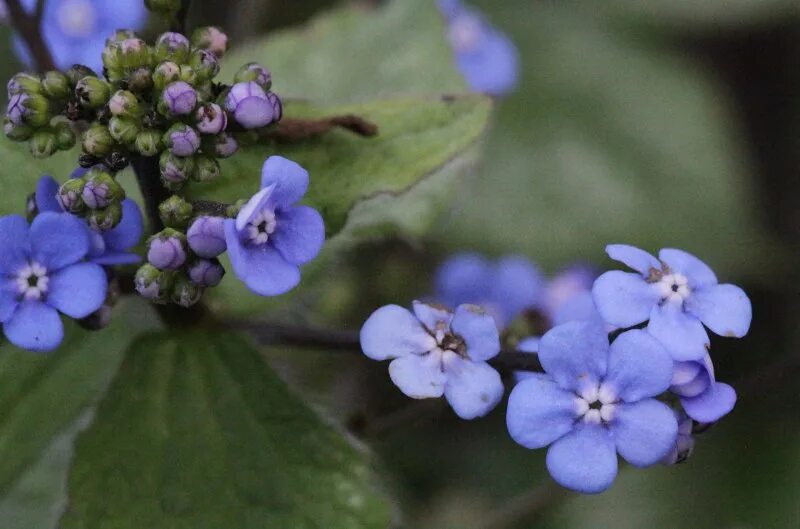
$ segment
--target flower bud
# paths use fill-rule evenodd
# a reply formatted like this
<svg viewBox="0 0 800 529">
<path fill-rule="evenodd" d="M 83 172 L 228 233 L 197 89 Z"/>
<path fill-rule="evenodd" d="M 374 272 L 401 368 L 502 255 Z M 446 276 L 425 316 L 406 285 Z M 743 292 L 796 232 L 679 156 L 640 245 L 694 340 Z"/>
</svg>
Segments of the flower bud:
<svg viewBox="0 0 800 529">
<path fill-rule="evenodd" d="M 174 280 L 174 274 L 170 272 L 162 272 L 155 267 L 149 264 L 145 264 L 138 269 L 135 275 L 134 282 L 135 289 L 143 297 L 156 303 L 165 303 L 169 298 L 170 291 Z"/>
<path fill-rule="evenodd" d="M 110 96 L 111 87 L 109 83 L 96 77 L 90 76 L 86 76 L 76 83 L 75 93 L 81 105 L 90 109 L 98 109 L 105 105 Z"/>
<path fill-rule="evenodd" d="M 185 82 L 193 86 L 197 85 L 199 82 L 199 78 L 193 67 L 187 64 L 185 64 L 180 66 L 180 80 Z"/>
<path fill-rule="evenodd" d="M 84 133 L 82 139 L 82 147 L 85 152 L 99 158 L 103 158 L 110 153 L 115 143 L 107 127 L 99 123 L 93 123 Z"/>
<path fill-rule="evenodd" d="M 238 143 L 232 134 L 223 132 L 213 138 L 214 144 L 214 154 L 220 158 L 226 158 L 231 156 L 237 152 L 238 148 Z"/>
<path fill-rule="evenodd" d="M 52 132 L 45 130 L 37 130 L 33 135 L 29 141 L 29 149 L 32 155 L 36 158 L 43 158 L 48 157 L 55 153 L 57 149 L 56 140 L 56 135 Z"/>
<path fill-rule="evenodd" d="M 85 207 L 82 197 L 83 188 L 85 187 L 85 181 L 81 178 L 75 178 L 67 180 L 60 186 L 57 198 L 63 209 L 68 212 L 74 214 L 81 213 Z"/>
<path fill-rule="evenodd" d="M 133 39 L 140 38 L 138 34 L 134 31 L 129 29 L 117 29 L 113 34 L 106 39 L 105 44 L 108 45 L 115 43 L 121 42 L 129 39 Z"/>
<path fill-rule="evenodd" d="M 226 34 L 216 27 L 211 26 L 197 28 L 192 35 L 192 44 L 198 48 L 205 49 L 213 53 L 219 58 L 226 52 L 228 38 Z"/>
<path fill-rule="evenodd" d="M 194 109 L 197 103 L 197 95 L 194 89 L 188 83 L 181 81 L 171 83 L 167 86 L 162 95 L 162 99 L 170 114 L 179 115 L 185 115 L 191 113 Z"/>
<path fill-rule="evenodd" d="M 221 281 L 225 273 L 225 269 L 217 259 L 199 259 L 190 265 L 188 269 L 188 274 L 191 281 L 197 285 L 205 288 L 218 286 Z"/>
<path fill-rule="evenodd" d="M 24 103 L 31 97 L 25 93 L 18 93 L 11 96 L 11 97 L 8 103 L 6 113 L 6 119 L 11 123 L 15 125 L 20 125 L 24 123 L 23 119 L 27 110 Z"/>
<path fill-rule="evenodd" d="M 14 75 L 7 83 L 7 90 L 8 98 L 10 99 L 15 95 L 23 93 L 29 95 L 37 94 L 42 92 L 42 86 L 40 77 L 38 75 L 22 72 Z"/>
<path fill-rule="evenodd" d="M 138 133 L 136 137 L 134 147 L 137 152 L 142 155 L 148 157 L 157 155 L 162 150 L 163 146 L 161 139 L 162 135 L 158 130 L 148 129 Z"/>
<path fill-rule="evenodd" d="M 152 51 L 145 41 L 137 37 L 122 40 L 118 43 L 119 55 L 122 67 L 128 71 L 132 71 L 139 68 L 151 66 L 152 57 Z"/>
<path fill-rule="evenodd" d="M 234 77 L 234 83 L 249 82 L 254 82 L 261 86 L 265 91 L 270 89 L 272 84 L 271 73 L 268 69 L 256 62 L 251 62 L 242 66 L 237 72 Z"/>
<path fill-rule="evenodd" d="M 273 122 L 278 122 L 282 119 L 283 111 L 283 107 L 282 102 L 278 95 L 273 92 L 267 92 L 267 98 L 272 106 L 273 112 Z"/>
<path fill-rule="evenodd" d="M 43 93 L 51 99 L 60 100 L 68 98 L 72 92 L 70 83 L 66 75 L 59 71 L 47 71 L 44 76 L 41 83 Z"/>
<path fill-rule="evenodd" d="M 195 165 L 193 157 L 187 157 L 183 158 L 176 156 L 169 151 L 164 151 L 161 156 L 160 161 L 161 176 L 164 183 L 171 189 L 176 189 L 192 175 L 195 167 Z"/>
<path fill-rule="evenodd" d="M 227 115 L 220 106 L 214 103 L 206 103 L 197 108 L 195 113 L 196 119 L 196 128 L 202 133 L 215 135 L 225 130 L 227 123 Z"/>
<path fill-rule="evenodd" d="M 246 129 L 260 128 L 267 125 L 273 121 L 273 107 L 262 88 L 253 81 L 234 84 L 225 98 L 225 108 L 234 115 L 236 121 Z"/>
<path fill-rule="evenodd" d="M 105 209 L 98 209 L 90 210 L 86 219 L 90 227 L 97 231 L 107 231 L 118 225 L 122 218 L 123 212 L 121 202 L 115 202 L 110 204 Z"/>
<path fill-rule="evenodd" d="M 178 274 L 173 285 L 170 298 L 172 302 L 182 307 L 187 308 L 191 307 L 201 299 L 203 292 L 203 288 L 199 285 L 193 282 L 184 274 Z"/>
<path fill-rule="evenodd" d="M 215 158 L 205 155 L 198 155 L 195 160 L 195 170 L 192 176 L 195 181 L 200 182 L 206 182 L 211 181 L 219 177 L 221 171 L 220 166 Z"/>
<path fill-rule="evenodd" d="M 97 75 L 93 70 L 86 66 L 78 64 L 75 64 L 64 72 L 69 80 L 70 85 L 74 86 L 82 79 L 88 76 L 98 77 Z"/>
<path fill-rule="evenodd" d="M 125 145 L 133 144 L 140 130 L 138 122 L 133 118 L 128 117 L 114 116 L 109 120 L 108 127 L 109 132 L 114 139 L 118 142 Z"/>
<path fill-rule="evenodd" d="M 120 202 L 125 199 L 125 193 L 122 187 L 109 173 L 98 168 L 93 168 L 88 171 L 84 177 L 85 184 L 81 195 L 84 203 L 89 209 L 101 209 L 106 208 L 113 203 Z"/>
<path fill-rule="evenodd" d="M 224 230 L 224 218 L 213 216 L 200 216 L 192 223 L 187 232 L 187 238 L 189 246 L 196 255 L 205 258 L 212 258 L 221 254 L 226 251 L 227 247 Z"/>
<path fill-rule="evenodd" d="M 199 79 L 206 81 L 213 79 L 219 72 L 220 68 L 219 62 L 216 55 L 208 50 L 201 49 L 197 49 L 192 52 L 189 63 Z"/>
<path fill-rule="evenodd" d="M 35 128 L 43 127 L 49 122 L 52 116 L 50 114 L 50 103 L 47 98 L 41 95 L 28 95 L 23 93 L 13 96 L 8 104 L 7 111 L 7 115 L 10 121 L 15 124 L 19 124 L 23 122 Z"/>
<path fill-rule="evenodd" d="M 173 195 L 159 205 L 159 216 L 165 226 L 177 229 L 185 229 L 189 222 L 193 213 L 193 209 L 192 205 L 178 195 Z M 190 248 L 192 245 L 191 238 L 187 237 Z"/>
<path fill-rule="evenodd" d="M 174 155 L 182 157 L 190 156 L 196 152 L 200 146 L 200 137 L 195 129 L 183 123 L 176 123 L 164 134 L 163 139 L 164 144 L 169 148 Z"/>
<path fill-rule="evenodd" d="M 56 137 L 56 146 L 58 150 L 69 150 L 76 144 L 76 136 L 69 121 L 61 121 L 54 125 L 53 129 Z"/>
<path fill-rule="evenodd" d="M 144 3 L 147 9 L 151 11 L 162 15 L 168 18 L 172 18 L 179 10 L 181 6 L 181 0 L 144 0 Z"/>
<path fill-rule="evenodd" d="M 180 66 L 174 62 L 170 61 L 164 61 L 155 68 L 153 75 L 153 80 L 155 88 L 160 91 L 163 91 L 167 85 L 176 81 L 180 80 Z"/>
<path fill-rule="evenodd" d="M 159 36 L 156 42 L 154 50 L 156 60 L 160 62 L 166 60 L 172 61 L 180 64 L 184 63 L 188 60 L 190 53 L 191 45 L 188 38 L 181 34 L 176 32 L 166 32 Z"/>
<path fill-rule="evenodd" d="M 131 92 L 127 90 L 119 90 L 114 93 L 108 103 L 108 108 L 112 115 L 117 116 L 138 117 L 141 113 L 141 109 L 138 98 Z"/>
<path fill-rule="evenodd" d="M 13 141 L 26 141 L 32 136 L 34 129 L 30 126 L 24 123 L 14 124 L 7 116 L 4 123 L 4 132 L 6 136 Z"/>
<path fill-rule="evenodd" d="M 186 238 L 184 234 L 173 229 L 168 228 L 150 238 L 148 242 L 147 259 L 150 264 L 161 270 L 178 270 L 186 261 Z"/>
<path fill-rule="evenodd" d="M 132 92 L 145 94 L 151 90 L 154 86 L 153 79 L 153 71 L 148 67 L 143 67 L 133 70 L 128 77 L 128 86 Z"/>
</svg>

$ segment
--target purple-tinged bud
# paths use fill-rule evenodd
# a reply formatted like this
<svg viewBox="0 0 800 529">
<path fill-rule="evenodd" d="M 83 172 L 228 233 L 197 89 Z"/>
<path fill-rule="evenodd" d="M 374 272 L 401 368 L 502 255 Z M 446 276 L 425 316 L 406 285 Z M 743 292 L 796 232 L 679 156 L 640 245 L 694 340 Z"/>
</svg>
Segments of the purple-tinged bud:
<svg viewBox="0 0 800 529">
<path fill-rule="evenodd" d="M 182 81 L 177 81 L 168 85 L 164 91 L 162 98 L 169 112 L 176 115 L 185 115 L 191 113 L 194 109 L 197 103 L 197 93 L 190 85 Z"/>
<path fill-rule="evenodd" d="M 85 207 L 82 197 L 82 193 L 85 185 L 85 180 L 79 178 L 67 180 L 60 188 L 58 193 L 57 198 L 62 208 L 66 211 L 74 214 L 82 212 Z"/>
<path fill-rule="evenodd" d="M 211 80 L 219 73 L 220 67 L 218 59 L 216 55 L 210 51 L 202 49 L 197 49 L 192 52 L 189 63 L 198 78 L 205 81 Z"/>
<path fill-rule="evenodd" d="M 193 174 L 195 166 L 194 159 L 191 157 L 184 158 L 176 156 L 169 151 L 164 151 L 161 156 L 160 161 L 160 166 L 162 179 L 166 185 L 171 189 L 176 189 Z"/>
<path fill-rule="evenodd" d="M 203 216 L 196 219 L 191 225 L 187 233 L 187 238 L 189 246 L 196 255 L 205 258 L 212 258 L 221 254 L 227 250 L 224 229 L 224 218 L 212 216 Z"/>
<path fill-rule="evenodd" d="M 180 80 L 180 66 L 174 62 L 170 61 L 164 61 L 156 67 L 153 73 L 153 79 L 154 85 L 157 90 L 164 90 L 165 87 L 171 83 Z"/>
<path fill-rule="evenodd" d="M 85 205 L 91 209 L 103 209 L 116 202 L 121 202 L 125 197 L 125 192 L 121 185 L 108 173 L 100 169 L 94 168 L 88 172 L 84 178 L 85 182 L 81 196 Z"/>
<path fill-rule="evenodd" d="M 201 299 L 204 289 L 199 285 L 194 283 L 184 274 L 178 274 L 173 285 L 170 298 L 173 303 L 185 308 L 189 308 L 195 304 Z"/>
<path fill-rule="evenodd" d="M 182 63 L 186 62 L 189 56 L 191 45 L 188 38 L 181 34 L 176 32 L 166 32 L 159 36 L 155 44 L 155 56 L 158 61 L 170 60 L 178 63 Z"/>
<path fill-rule="evenodd" d="M 41 79 L 38 75 L 29 73 L 22 72 L 14 75 L 7 83 L 7 94 L 9 99 L 16 94 L 24 93 L 30 95 L 42 92 L 42 88 Z"/>
<path fill-rule="evenodd" d="M 11 96 L 11 97 L 7 106 L 6 115 L 10 123 L 15 125 L 19 125 L 23 123 L 23 118 L 26 110 L 25 103 L 30 97 L 25 93 L 18 93 Z"/>
<path fill-rule="evenodd" d="M 164 303 L 168 301 L 171 288 L 174 281 L 174 274 L 171 272 L 164 272 L 149 264 L 145 264 L 137 270 L 134 280 L 134 285 L 138 293 L 143 297 L 156 303 Z"/>
<path fill-rule="evenodd" d="M 237 72 L 234 77 L 234 83 L 245 82 L 255 82 L 265 90 L 269 90 L 272 84 L 271 72 L 267 68 L 256 62 L 251 62 L 242 66 Z"/>
<path fill-rule="evenodd" d="M 163 137 L 164 144 L 169 148 L 174 155 L 181 157 L 185 157 L 190 156 L 196 152 L 200 146 L 200 137 L 195 129 L 183 123 L 176 123 L 167 131 Z"/>
<path fill-rule="evenodd" d="M 188 273 L 191 281 L 201 287 L 207 288 L 219 285 L 225 273 L 225 269 L 217 259 L 199 259 L 189 266 Z"/>
<path fill-rule="evenodd" d="M 186 261 L 186 240 L 185 235 L 173 229 L 168 228 L 153 236 L 148 242 L 147 261 L 160 270 L 178 270 Z"/>
<path fill-rule="evenodd" d="M 125 69 L 130 71 L 150 65 L 152 60 L 152 51 L 145 41 L 139 38 L 129 38 L 118 43 L 120 65 Z"/>
<path fill-rule="evenodd" d="M 116 202 L 108 205 L 106 208 L 102 209 L 90 210 L 86 219 L 90 227 L 97 231 L 107 231 L 118 225 L 122 218 L 122 206 L 120 202 Z"/>
<path fill-rule="evenodd" d="M 216 135 L 226 129 L 227 125 L 227 115 L 220 106 L 214 103 L 206 103 L 197 108 L 196 114 L 196 128 L 202 133 Z"/>
<path fill-rule="evenodd" d="M 233 114 L 237 122 L 245 128 L 250 129 L 264 127 L 273 121 L 273 108 L 264 91 L 257 83 L 252 82 L 238 83 L 232 86 L 225 100 L 225 108 Z"/>
<path fill-rule="evenodd" d="M 226 34 L 216 27 L 211 26 L 197 28 L 192 35 L 192 42 L 196 47 L 209 50 L 219 58 L 226 52 L 228 39 Z"/>
<path fill-rule="evenodd" d="M 238 143 L 232 134 L 223 132 L 214 137 L 214 154 L 220 158 L 226 158 L 231 156 L 237 152 L 238 148 Z"/>
<path fill-rule="evenodd" d="M 218 161 L 213 157 L 205 155 L 199 155 L 195 157 L 195 170 L 192 176 L 195 181 L 200 182 L 206 182 L 214 180 L 220 175 L 221 169 Z"/>
<path fill-rule="evenodd" d="M 82 142 L 82 147 L 85 152 L 98 158 L 104 158 L 110 153 L 115 142 L 107 127 L 101 123 L 95 122 L 83 133 Z"/>
<path fill-rule="evenodd" d="M 273 121 L 276 122 L 280 121 L 282 119 L 283 111 L 283 107 L 282 102 L 278 95 L 273 92 L 267 92 L 267 98 L 272 106 L 273 112 Z"/>
</svg>

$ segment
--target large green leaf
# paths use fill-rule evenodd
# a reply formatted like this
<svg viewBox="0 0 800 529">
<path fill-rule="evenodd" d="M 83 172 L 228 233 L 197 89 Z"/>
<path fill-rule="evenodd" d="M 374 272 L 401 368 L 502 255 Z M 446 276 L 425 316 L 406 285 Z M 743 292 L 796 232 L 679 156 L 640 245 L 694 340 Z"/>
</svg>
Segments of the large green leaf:
<svg viewBox="0 0 800 529">
<path fill-rule="evenodd" d="M 74 466 L 69 481 L 69 506 L 62 520 L 62 529 L 117 529 L 155 527 L 162 529 L 217 529 L 223 527 L 270 529 L 320 528 L 333 529 L 385 528 L 391 523 L 391 507 L 372 479 L 367 455 L 298 400 L 245 340 L 229 333 L 197 333 L 152 334 L 136 342 L 129 350 L 117 377 L 99 408 L 93 425 L 78 439 Z"/>
<path fill-rule="evenodd" d="M 62 181 L 77 165 L 77 151 L 61 152 L 54 156 L 43 160 L 33 158 L 28 151 L 27 143 L 14 143 L 4 137 L 0 137 L 0 159 L 2 163 L 0 170 L 0 215 L 5 215 L 13 213 L 24 214 L 27 196 L 34 192 L 39 177 L 47 173 Z"/>
</svg>

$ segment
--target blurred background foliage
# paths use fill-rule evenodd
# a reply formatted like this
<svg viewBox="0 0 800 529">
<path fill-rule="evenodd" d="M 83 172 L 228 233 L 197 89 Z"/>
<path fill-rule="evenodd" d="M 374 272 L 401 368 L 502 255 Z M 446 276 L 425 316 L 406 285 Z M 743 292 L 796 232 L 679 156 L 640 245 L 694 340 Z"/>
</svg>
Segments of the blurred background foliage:
<svg viewBox="0 0 800 529">
<path fill-rule="evenodd" d="M 737 386 L 740 398 L 736 411 L 698 440 L 695 456 L 682 466 L 623 471 L 611 491 L 597 497 L 554 493 L 545 507 L 508 525 L 503 521 L 530 489 L 547 482 L 543 451 L 531 453 L 514 444 L 506 434 L 502 407 L 481 421 L 464 422 L 436 403 L 409 403 L 389 383 L 385 368 L 348 353 L 272 348 L 264 352 L 274 367 L 319 407 L 365 440 L 382 462 L 383 478 L 403 509 L 405 526 L 416 529 L 479 528 L 499 512 L 496 527 L 522 528 L 795 528 L 800 526 L 800 401 L 796 382 L 800 369 L 800 334 L 798 330 L 800 242 L 800 7 L 793 0 L 613 0 L 602 3 L 582 1 L 474 0 L 497 26 L 508 32 L 520 50 L 522 73 L 518 91 L 496 104 L 496 113 L 478 158 L 476 148 L 447 163 L 393 202 L 377 197 L 358 204 L 319 261 L 305 273 L 303 286 L 290 296 L 267 302 L 244 297 L 231 277 L 214 295 L 215 307 L 235 313 L 262 313 L 266 318 L 355 328 L 380 303 L 405 303 L 428 292 L 435 265 L 453 251 L 471 249 L 493 254 L 522 253 L 551 273 L 578 260 L 608 267 L 602 248 L 608 242 L 628 242 L 653 250 L 663 246 L 680 246 L 703 257 L 724 280 L 742 285 L 752 296 L 755 317 L 750 335 L 742 341 L 716 340 L 714 354 L 720 379 Z M 193 0 L 192 22 L 222 24 L 241 46 L 224 61 L 230 67 L 244 60 L 260 60 L 272 69 L 278 94 L 335 105 L 359 104 L 376 98 L 465 92 L 465 86 L 454 67 L 432 0 L 359 1 Z M 53 483 L 62 483 L 70 444 L 59 437 L 0 501 L 0 519 L 42 520 L 41 499 L 64 493 Z M 18 68 L 11 59 L 0 62 L 5 78 Z M 59 423 L 52 428 L 68 435 L 78 427 Z M 140 314 L 137 326 L 150 329 L 156 324 Z M 11 404 L 0 408 L 0 418 L 13 417 Z"/>
</svg>

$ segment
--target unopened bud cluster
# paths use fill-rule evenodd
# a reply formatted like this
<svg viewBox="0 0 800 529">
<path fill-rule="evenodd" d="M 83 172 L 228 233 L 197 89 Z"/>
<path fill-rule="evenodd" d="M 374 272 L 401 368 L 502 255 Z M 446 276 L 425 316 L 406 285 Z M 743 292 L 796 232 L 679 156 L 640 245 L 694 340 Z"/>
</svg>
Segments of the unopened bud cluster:
<svg viewBox="0 0 800 529">
<path fill-rule="evenodd" d="M 83 176 L 67 180 L 60 188 L 57 198 L 63 209 L 75 215 L 84 217 L 92 228 L 98 231 L 107 231 L 118 225 L 122 218 L 122 202 L 126 196 L 123 188 L 116 180 L 113 174 L 100 165 L 87 170 Z"/>
</svg>

